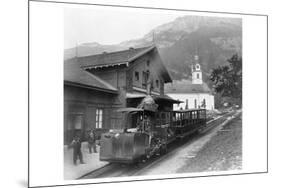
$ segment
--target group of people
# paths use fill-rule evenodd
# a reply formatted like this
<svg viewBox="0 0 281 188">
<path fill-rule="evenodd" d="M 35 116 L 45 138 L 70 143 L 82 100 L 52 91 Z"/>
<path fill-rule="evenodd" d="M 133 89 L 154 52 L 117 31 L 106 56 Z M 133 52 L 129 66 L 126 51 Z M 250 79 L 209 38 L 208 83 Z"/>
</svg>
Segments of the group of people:
<svg viewBox="0 0 281 188">
<path fill-rule="evenodd" d="M 80 134 L 76 134 L 73 139 L 69 146 L 68 145 L 69 150 L 71 147 L 73 150 L 73 164 L 76 165 L 77 165 L 77 161 L 79 158 L 80 164 L 85 164 L 85 163 L 83 159 L 83 155 L 81 149 L 81 138 Z M 88 135 L 87 138 L 89 153 L 97 153 L 96 144 L 97 136 L 94 131 L 95 130 L 91 130 Z"/>
</svg>

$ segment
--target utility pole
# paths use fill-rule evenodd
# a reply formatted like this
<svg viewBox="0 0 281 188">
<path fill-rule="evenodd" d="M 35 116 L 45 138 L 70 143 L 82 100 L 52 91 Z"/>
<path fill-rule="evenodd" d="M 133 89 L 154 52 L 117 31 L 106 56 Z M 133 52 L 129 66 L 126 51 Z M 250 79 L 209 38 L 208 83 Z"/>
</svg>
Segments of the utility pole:
<svg viewBox="0 0 281 188">
<path fill-rule="evenodd" d="M 153 29 L 152 33 L 153 31 L 152 36 L 152 42 L 155 46 L 155 34 Z"/>
<path fill-rule="evenodd" d="M 76 40 L 75 54 L 76 59 L 78 56 L 78 45 Z"/>
</svg>

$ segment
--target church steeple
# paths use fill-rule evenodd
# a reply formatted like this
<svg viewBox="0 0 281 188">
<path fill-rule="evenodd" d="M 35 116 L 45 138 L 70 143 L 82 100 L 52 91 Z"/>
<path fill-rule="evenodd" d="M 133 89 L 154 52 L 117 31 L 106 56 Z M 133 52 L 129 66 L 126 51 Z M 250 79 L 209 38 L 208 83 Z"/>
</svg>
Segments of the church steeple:
<svg viewBox="0 0 281 188">
<path fill-rule="evenodd" d="M 201 84 L 203 83 L 202 78 L 202 74 L 201 67 L 199 63 L 199 57 L 200 56 L 196 55 L 194 57 L 194 62 L 192 66 L 192 84 Z"/>
</svg>

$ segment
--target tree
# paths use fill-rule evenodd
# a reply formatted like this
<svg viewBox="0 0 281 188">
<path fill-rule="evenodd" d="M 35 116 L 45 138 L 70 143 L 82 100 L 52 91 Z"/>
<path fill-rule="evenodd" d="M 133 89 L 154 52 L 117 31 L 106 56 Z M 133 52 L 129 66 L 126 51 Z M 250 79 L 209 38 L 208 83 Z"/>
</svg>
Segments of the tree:
<svg viewBox="0 0 281 188">
<path fill-rule="evenodd" d="M 232 98 L 236 100 L 242 101 L 242 57 L 240 57 L 236 54 L 231 57 L 231 58 L 227 60 L 229 64 L 224 66 L 220 66 L 212 70 L 211 74 L 210 79 L 213 83 L 213 87 L 217 93 L 220 93 L 222 97 L 227 97 Z"/>
</svg>

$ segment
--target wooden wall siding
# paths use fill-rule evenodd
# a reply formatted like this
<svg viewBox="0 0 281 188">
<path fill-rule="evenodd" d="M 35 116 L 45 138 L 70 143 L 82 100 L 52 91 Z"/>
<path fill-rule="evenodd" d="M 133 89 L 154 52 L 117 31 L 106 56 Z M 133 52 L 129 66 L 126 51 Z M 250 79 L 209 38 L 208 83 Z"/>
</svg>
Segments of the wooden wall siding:
<svg viewBox="0 0 281 188">
<path fill-rule="evenodd" d="M 107 82 L 113 86 L 114 87 L 119 89 L 120 88 L 126 88 L 126 68 L 122 67 L 124 68 L 119 68 L 111 69 L 113 68 L 103 69 L 97 69 L 99 70 L 92 69 L 90 72 L 96 76 Z"/>
<path fill-rule="evenodd" d="M 117 127 L 121 127 L 121 121 L 122 117 L 118 117 L 115 113 L 116 109 L 123 106 L 123 102 L 116 99 L 121 96 L 109 94 L 102 92 L 82 88 L 69 86 L 65 85 L 64 88 L 64 119 L 65 141 L 66 145 L 71 140 L 74 135 L 75 131 L 70 129 L 70 122 L 69 124 L 71 114 L 83 114 L 82 133 L 85 139 L 85 132 L 96 127 L 96 109 L 103 109 L 103 129 L 109 129 L 113 128 L 113 126 Z"/>
<path fill-rule="evenodd" d="M 116 95 L 108 93 L 96 91 L 94 90 L 77 87 L 67 86 L 68 85 L 64 86 L 64 100 L 69 101 L 78 101 L 83 103 L 96 104 L 111 104 L 114 102 L 114 98 Z"/>
<path fill-rule="evenodd" d="M 164 82 L 161 78 L 160 83 L 160 95 L 164 95 Z"/>
<path fill-rule="evenodd" d="M 133 92 L 133 76 L 132 71 L 127 71 L 126 76 L 126 92 L 130 92 L 129 93 Z"/>
<path fill-rule="evenodd" d="M 145 89 L 142 84 L 143 82 L 143 72 L 145 72 L 148 70 L 149 70 L 151 75 L 152 75 L 153 81 L 153 89 L 152 91 L 159 93 L 161 92 L 161 78 L 158 73 L 157 68 L 157 66 L 158 56 L 155 56 L 155 53 L 149 53 L 137 59 L 132 63 L 131 64 L 128 70 L 127 82 L 128 84 L 129 89 L 127 90 L 131 91 L 132 89 L 132 87 L 136 87 Z M 137 81 L 135 77 L 135 72 L 138 72 L 139 76 L 139 80 Z M 156 80 L 158 80 L 159 86 L 160 87 L 156 87 Z M 149 61 L 149 66 L 147 65 L 147 61 Z"/>
<path fill-rule="evenodd" d="M 164 95 L 164 81 L 161 75 L 160 74 L 160 64 L 163 64 L 160 62 L 162 62 L 161 58 L 158 53 L 153 52 L 152 60 L 150 61 L 154 62 L 152 64 L 153 75 L 154 74 L 153 76 L 155 76 L 154 81 L 154 82 L 157 80 L 155 79 L 156 77 L 159 81 L 159 88 L 155 91 L 160 92 L 160 95 Z M 154 85 L 157 84 L 155 83 L 154 83 Z M 153 87 L 155 88 L 157 87 Z"/>
</svg>

